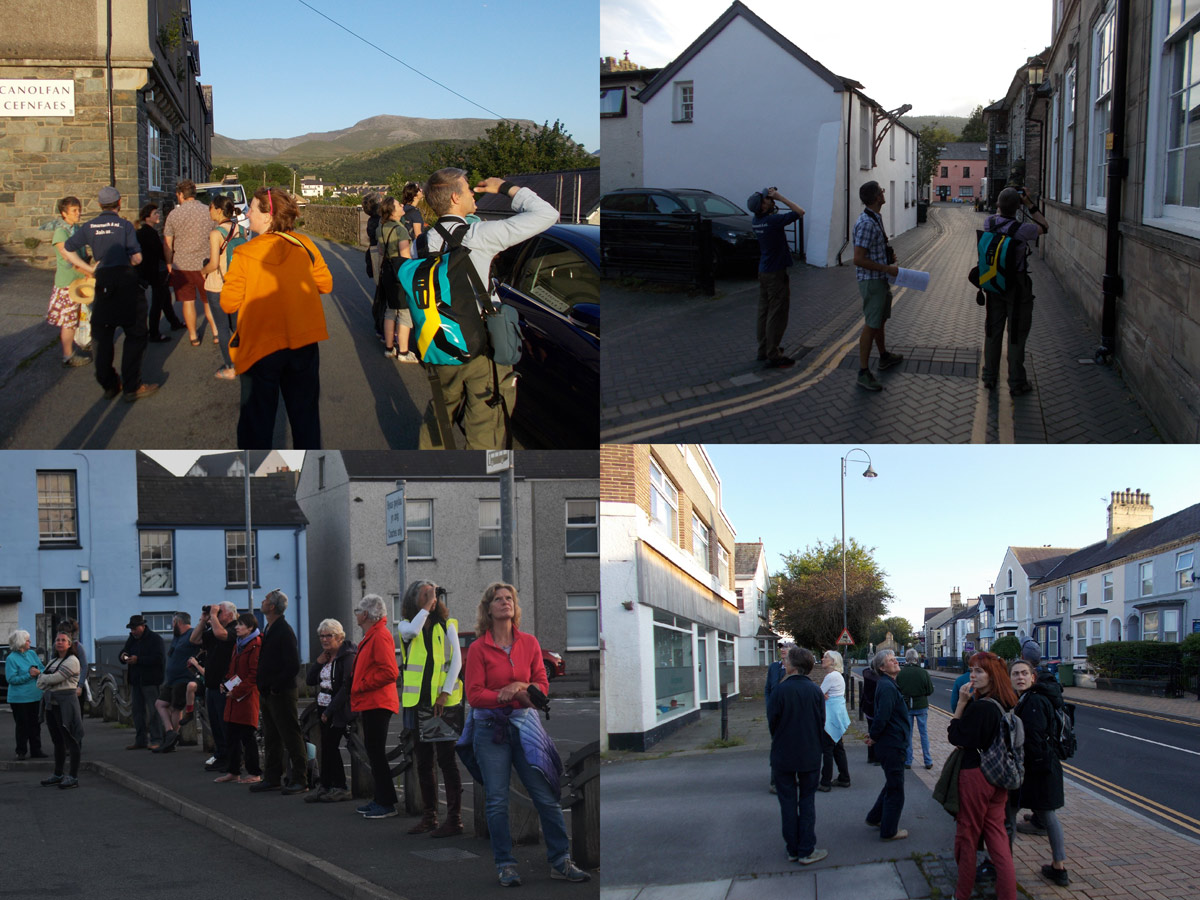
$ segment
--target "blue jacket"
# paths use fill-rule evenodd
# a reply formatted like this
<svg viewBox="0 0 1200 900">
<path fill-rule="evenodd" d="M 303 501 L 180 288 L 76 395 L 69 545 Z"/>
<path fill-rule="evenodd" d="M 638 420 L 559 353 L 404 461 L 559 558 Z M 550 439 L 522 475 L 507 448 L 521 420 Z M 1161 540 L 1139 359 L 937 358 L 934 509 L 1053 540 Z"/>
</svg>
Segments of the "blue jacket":
<svg viewBox="0 0 1200 900">
<path fill-rule="evenodd" d="M 887 675 L 880 674 L 877 682 L 874 701 L 874 712 L 869 733 L 870 737 L 881 747 L 903 750 L 911 743 L 911 723 L 903 697 L 893 678 Z"/>
<path fill-rule="evenodd" d="M 810 772 L 820 769 L 822 762 L 821 734 L 825 724 L 825 699 L 818 686 L 807 676 L 797 674 L 785 678 L 773 689 L 768 707 L 768 723 L 772 737 L 770 760 L 772 768 L 784 772 Z"/>
<path fill-rule="evenodd" d="M 783 679 L 785 671 L 782 662 L 776 660 L 769 665 L 767 673 L 764 691 L 765 699 L 765 703 L 769 710 L 770 699 L 774 690 Z"/>
<path fill-rule="evenodd" d="M 30 677 L 29 668 L 35 666 L 41 671 L 44 667 L 44 663 L 32 648 L 22 653 L 13 652 L 7 657 L 5 665 L 8 688 L 8 703 L 39 702 L 42 698 L 42 691 L 36 687 L 36 677 Z"/>
<path fill-rule="evenodd" d="M 187 683 L 191 678 L 191 671 L 187 665 L 187 659 L 195 653 L 194 646 L 190 644 L 191 627 L 181 634 L 173 638 L 166 655 L 165 674 L 165 684 L 169 686 Z"/>
</svg>

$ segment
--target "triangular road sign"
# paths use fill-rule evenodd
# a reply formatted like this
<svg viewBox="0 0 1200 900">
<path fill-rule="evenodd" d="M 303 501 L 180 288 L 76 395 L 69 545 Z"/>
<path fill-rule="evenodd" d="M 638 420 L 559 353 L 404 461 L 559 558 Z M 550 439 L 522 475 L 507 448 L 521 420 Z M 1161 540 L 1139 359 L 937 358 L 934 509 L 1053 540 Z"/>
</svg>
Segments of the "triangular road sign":
<svg viewBox="0 0 1200 900">
<path fill-rule="evenodd" d="M 855 642 L 850 633 L 848 628 L 844 628 L 837 641 L 837 645 L 854 645 Z"/>
</svg>

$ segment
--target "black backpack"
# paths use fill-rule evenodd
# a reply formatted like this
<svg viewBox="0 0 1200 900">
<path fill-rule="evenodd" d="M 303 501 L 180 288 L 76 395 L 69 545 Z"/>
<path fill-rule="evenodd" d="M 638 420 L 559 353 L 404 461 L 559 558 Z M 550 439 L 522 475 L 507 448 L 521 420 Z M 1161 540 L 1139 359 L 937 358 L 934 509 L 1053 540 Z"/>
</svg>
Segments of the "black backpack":
<svg viewBox="0 0 1200 900">
<path fill-rule="evenodd" d="M 1074 730 L 1075 704 L 1065 702 L 1060 706 L 1054 708 L 1047 740 L 1050 746 L 1060 760 L 1065 760 L 1073 757 L 1077 749 L 1077 740 Z"/>
</svg>

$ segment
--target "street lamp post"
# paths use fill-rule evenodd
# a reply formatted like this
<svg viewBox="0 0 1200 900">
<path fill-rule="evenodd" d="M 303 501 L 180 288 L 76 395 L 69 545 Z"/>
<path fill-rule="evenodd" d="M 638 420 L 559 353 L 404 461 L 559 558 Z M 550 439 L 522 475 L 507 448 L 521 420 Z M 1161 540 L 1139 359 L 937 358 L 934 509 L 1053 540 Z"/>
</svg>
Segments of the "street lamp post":
<svg viewBox="0 0 1200 900">
<path fill-rule="evenodd" d="M 872 466 L 869 454 L 860 448 L 852 448 L 841 460 L 841 504 L 842 534 L 841 551 L 843 567 L 842 590 L 843 622 L 843 633 L 848 627 L 847 600 L 847 575 L 845 525 L 845 486 L 846 464 L 853 452 L 862 452 L 866 457 L 867 469 L 862 473 L 865 478 L 876 478 L 877 474 Z M 844 665 L 848 686 L 850 673 L 848 667 Z"/>
</svg>

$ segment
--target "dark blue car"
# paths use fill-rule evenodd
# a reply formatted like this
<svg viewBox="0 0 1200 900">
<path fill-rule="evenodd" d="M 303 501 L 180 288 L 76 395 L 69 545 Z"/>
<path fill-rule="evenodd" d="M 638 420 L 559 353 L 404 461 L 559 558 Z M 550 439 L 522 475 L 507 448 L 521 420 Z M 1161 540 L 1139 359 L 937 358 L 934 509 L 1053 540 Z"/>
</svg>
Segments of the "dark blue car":
<svg viewBox="0 0 1200 900">
<path fill-rule="evenodd" d="M 556 449 L 596 448 L 599 442 L 599 225 L 553 225 L 548 230 L 501 253 L 494 262 L 493 275 L 501 302 L 517 309 L 523 340 L 522 360 L 517 366 L 517 401 L 514 416 L 518 434 L 527 445 Z"/>
</svg>

